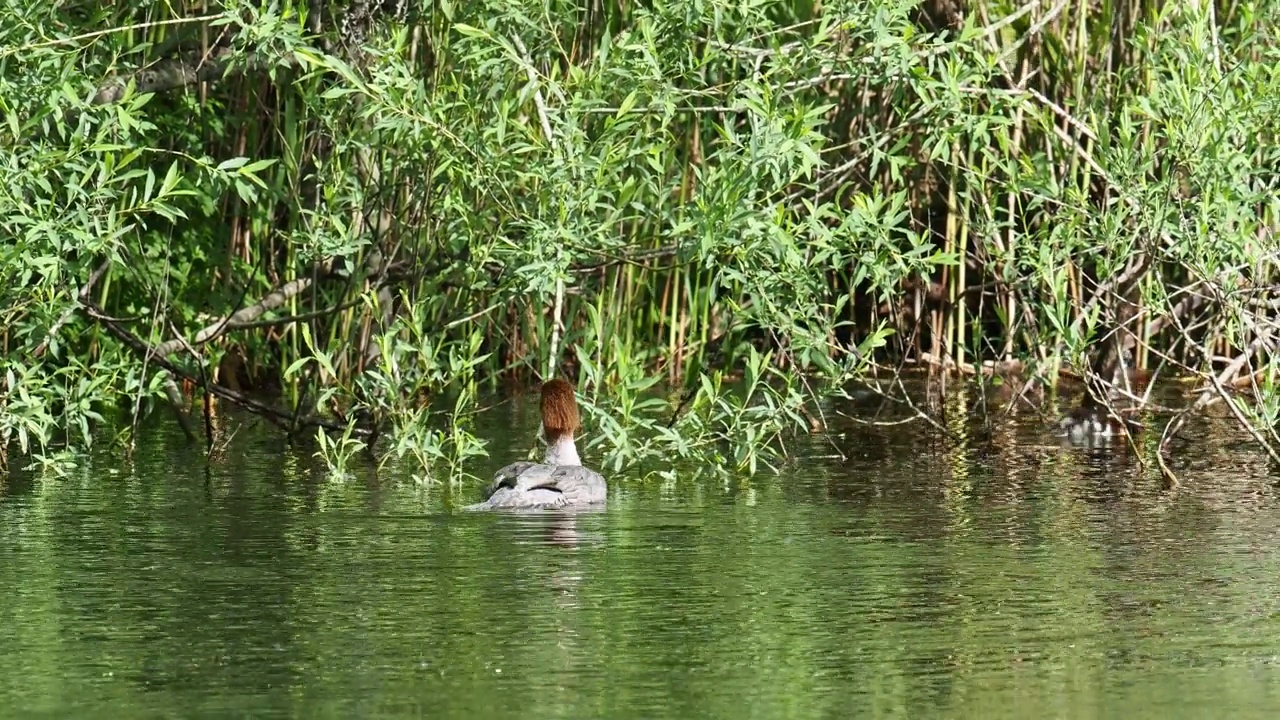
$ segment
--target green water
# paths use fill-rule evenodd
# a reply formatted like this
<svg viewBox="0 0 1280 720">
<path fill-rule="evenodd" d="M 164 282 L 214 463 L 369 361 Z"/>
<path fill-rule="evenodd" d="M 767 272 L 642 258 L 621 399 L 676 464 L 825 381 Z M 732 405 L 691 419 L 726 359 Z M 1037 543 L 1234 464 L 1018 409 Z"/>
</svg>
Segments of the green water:
<svg viewBox="0 0 1280 720">
<path fill-rule="evenodd" d="M 729 481 L 613 481 L 607 511 L 574 517 L 453 513 L 442 500 L 449 490 L 370 476 L 344 482 L 328 481 L 306 454 L 283 450 L 279 436 L 254 425 L 241 430 L 224 460 L 210 467 L 167 430 L 148 431 L 132 465 L 100 458 L 64 479 L 10 478 L 0 491 L 0 712 L 13 717 L 245 717 L 900 718 L 1273 717 L 1280 711 L 1279 510 L 1272 482 L 1245 448 L 1178 458 L 1183 485 L 1171 491 L 1121 453 L 1061 447 L 1032 423 L 1022 423 L 964 451 L 941 449 L 906 427 L 845 431 L 831 439 L 849 458 L 802 459 L 779 476 Z M 828 439 L 815 438 L 802 453 L 833 455 Z M 487 427 L 496 440 L 522 428 Z"/>
</svg>

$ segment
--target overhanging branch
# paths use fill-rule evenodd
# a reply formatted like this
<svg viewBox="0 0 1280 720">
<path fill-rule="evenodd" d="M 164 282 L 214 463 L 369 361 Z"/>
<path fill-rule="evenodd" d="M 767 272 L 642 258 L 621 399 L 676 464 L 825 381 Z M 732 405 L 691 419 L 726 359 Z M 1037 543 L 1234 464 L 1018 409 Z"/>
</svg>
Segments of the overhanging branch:
<svg viewBox="0 0 1280 720">
<path fill-rule="evenodd" d="M 117 102 L 123 98 L 128 87 L 132 83 L 139 94 L 164 92 L 208 81 L 215 81 L 225 78 L 229 65 L 228 60 L 232 52 L 230 47 L 215 47 L 206 55 L 196 59 L 177 58 L 162 60 L 147 68 L 111 77 L 96 91 L 92 103 L 96 105 L 103 105 Z"/>
</svg>

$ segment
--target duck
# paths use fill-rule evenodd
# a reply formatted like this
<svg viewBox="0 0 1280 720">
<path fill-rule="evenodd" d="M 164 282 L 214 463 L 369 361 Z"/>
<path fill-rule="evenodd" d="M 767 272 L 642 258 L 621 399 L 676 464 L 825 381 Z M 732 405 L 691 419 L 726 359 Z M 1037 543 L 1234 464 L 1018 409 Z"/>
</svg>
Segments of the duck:
<svg viewBox="0 0 1280 720">
<path fill-rule="evenodd" d="M 1059 426 L 1064 435 L 1075 444 L 1094 441 L 1106 441 L 1123 436 L 1126 427 L 1132 432 L 1141 429 L 1141 425 L 1131 418 L 1117 416 L 1108 411 L 1106 407 L 1090 403 L 1086 403 L 1071 410 L 1060 419 Z"/>
<path fill-rule="evenodd" d="M 599 506 L 607 500 L 607 483 L 601 474 L 582 465 L 573 436 L 582 428 L 574 388 L 567 380 L 556 378 L 542 384 L 540 402 L 541 424 L 539 438 L 547 444 L 543 462 L 517 461 L 500 468 L 482 491 L 483 501 L 466 507 L 467 510 L 512 509 L 551 509 Z"/>
<path fill-rule="evenodd" d="M 1091 438 L 1110 438 L 1117 435 L 1121 432 L 1119 425 L 1113 417 L 1102 407 L 1079 406 L 1069 411 L 1059 420 L 1059 425 L 1066 437 L 1076 442 L 1081 442 Z"/>
<path fill-rule="evenodd" d="M 1131 415 L 1141 407 L 1136 397 L 1145 393 L 1154 375 L 1147 369 L 1134 366 L 1113 366 L 1109 372 L 1101 361 L 1094 370 L 1100 378 L 1111 377 L 1111 383 L 1105 383 L 1107 404 L 1087 394 L 1079 405 L 1068 412 L 1059 420 L 1059 426 L 1065 436 L 1075 443 L 1095 441 L 1107 442 L 1114 438 L 1124 436 L 1126 427 L 1131 433 L 1140 430 L 1142 426 Z M 1108 409 L 1108 403 L 1114 408 Z"/>
</svg>

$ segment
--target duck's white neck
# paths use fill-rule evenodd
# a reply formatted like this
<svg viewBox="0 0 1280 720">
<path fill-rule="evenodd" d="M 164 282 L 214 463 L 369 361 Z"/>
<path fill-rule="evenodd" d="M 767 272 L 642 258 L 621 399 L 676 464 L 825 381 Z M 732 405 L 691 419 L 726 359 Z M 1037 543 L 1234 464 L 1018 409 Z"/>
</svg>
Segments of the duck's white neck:
<svg viewBox="0 0 1280 720">
<path fill-rule="evenodd" d="M 553 465 L 567 465 L 576 466 L 581 465 L 572 434 L 563 434 L 555 441 L 548 444 L 544 462 Z"/>
</svg>

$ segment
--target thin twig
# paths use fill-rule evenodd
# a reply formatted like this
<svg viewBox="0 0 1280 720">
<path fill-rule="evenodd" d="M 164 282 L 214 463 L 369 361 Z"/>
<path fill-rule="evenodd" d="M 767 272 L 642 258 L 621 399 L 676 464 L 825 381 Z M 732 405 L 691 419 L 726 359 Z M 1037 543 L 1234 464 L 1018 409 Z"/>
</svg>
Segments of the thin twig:
<svg viewBox="0 0 1280 720">
<path fill-rule="evenodd" d="M 51 40 L 0 50 L 0 57 L 24 53 L 39 48 L 74 43 L 116 33 L 122 33 L 168 26 L 216 20 L 224 16 L 220 14 L 210 14 L 210 15 L 145 22 L 105 29 L 64 38 L 58 38 Z"/>
<path fill-rule="evenodd" d="M 559 149 L 552 131 L 547 109 L 541 89 L 538 76 L 526 47 L 518 35 L 512 34 L 513 43 L 520 53 L 524 69 L 529 82 L 534 88 L 533 99 L 545 138 L 554 153 L 558 153 Z M 547 378 L 555 377 L 559 366 L 559 346 L 563 332 L 563 309 L 565 290 L 563 277 L 556 277 L 553 309 L 552 330 L 549 347 L 548 368 Z"/>
</svg>

